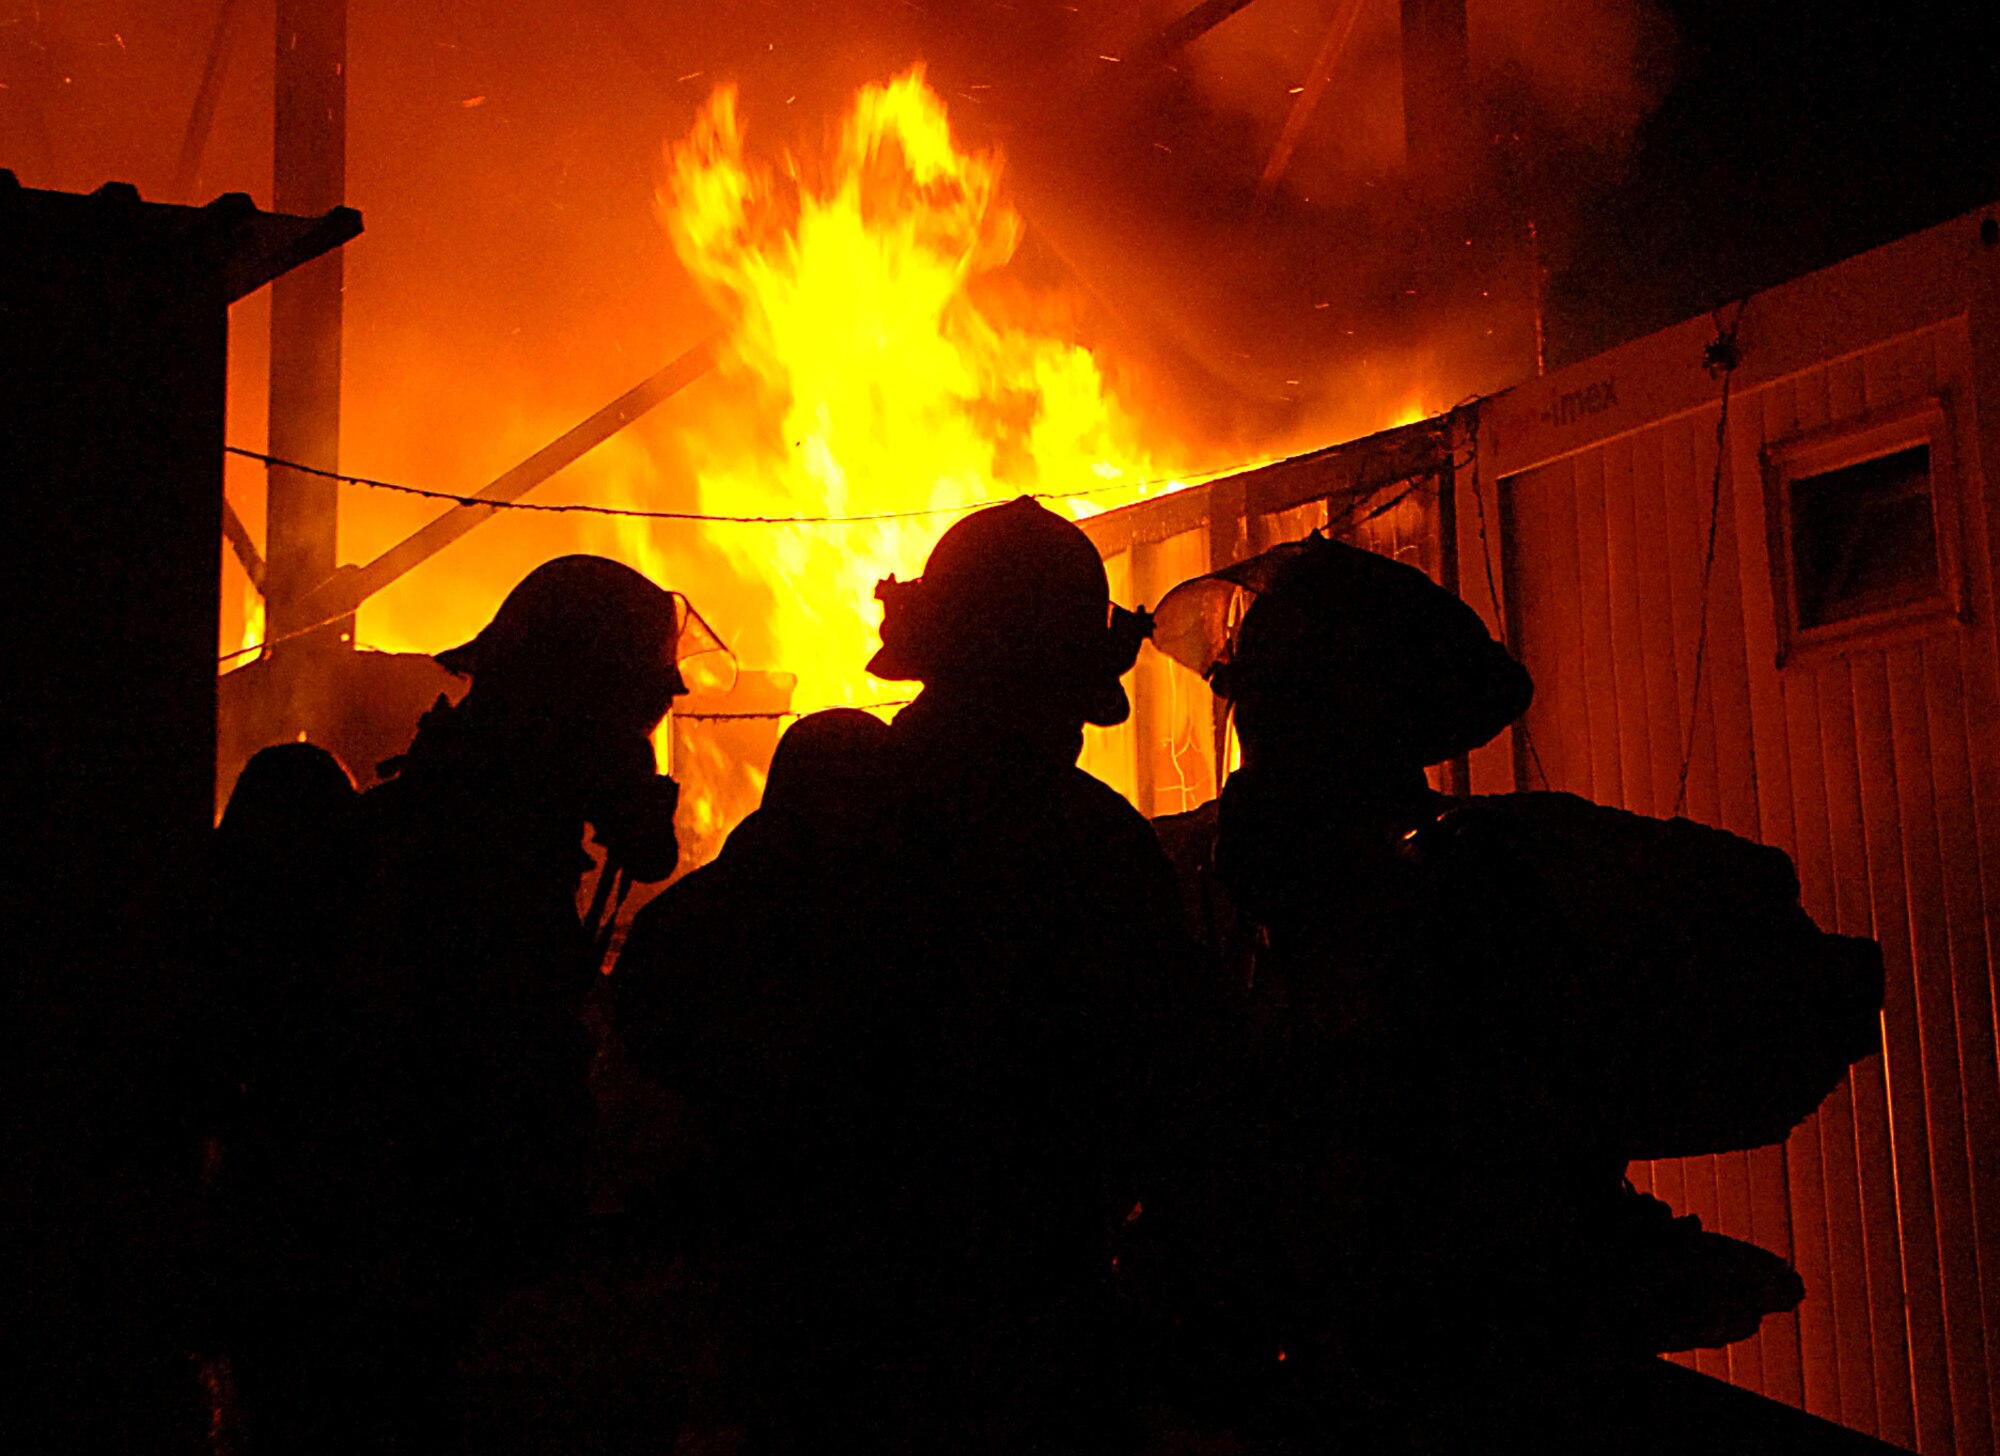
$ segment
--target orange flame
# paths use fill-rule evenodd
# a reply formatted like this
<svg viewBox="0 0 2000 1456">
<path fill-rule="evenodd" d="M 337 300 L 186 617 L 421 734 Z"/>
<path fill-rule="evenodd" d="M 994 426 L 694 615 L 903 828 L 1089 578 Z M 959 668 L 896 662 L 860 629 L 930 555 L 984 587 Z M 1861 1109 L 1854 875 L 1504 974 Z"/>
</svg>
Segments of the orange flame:
<svg viewBox="0 0 2000 1456">
<path fill-rule="evenodd" d="M 1094 492 L 1056 503 L 1077 515 L 1162 489 L 1133 419 L 1110 392 L 1093 356 L 1048 322 L 1064 322 L 1060 300 L 1021 297 L 994 278 L 1019 245 L 1023 222 L 1001 196 L 1001 155 L 957 147 L 943 106 L 918 67 L 858 93 L 821 159 L 786 156 L 776 168 L 748 154 L 733 86 L 717 88 L 686 139 L 668 146 L 658 209 L 677 256 L 727 323 L 722 369 L 743 411 L 732 427 L 712 418 L 693 426 L 702 509 L 730 514 L 836 516 L 934 510 L 934 515 L 864 524 L 710 528 L 712 540 L 742 577 L 767 581 L 776 593 L 769 626 L 779 666 L 797 674 L 801 709 L 902 695 L 868 680 L 862 668 L 874 646 L 873 586 L 884 575 L 913 576 L 957 508 L 1027 492 Z"/>
<path fill-rule="evenodd" d="M 878 643 L 873 588 L 885 575 L 916 576 L 936 539 L 967 507 L 1027 492 L 1048 495 L 1052 507 L 1078 517 L 1178 487 L 1146 442 L 1164 439 L 1119 398 L 1078 333 L 1068 298 L 1027 288 L 1005 270 L 1024 234 L 1021 216 L 1005 201 L 1000 153 L 960 147 L 920 66 L 858 92 L 818 153 L 762 159 L 749 149 L 733 86 L 717 87 L 685 137 L 667 144 L 656 209 L 674 254 L 721 320 L 718 369 L 657 423 L 677 436 L 669 450 L 658 432 L 626 431 L 601 444 L 565 476 L 577 497 L 646 510 L 684 491 L 691 470 L 701 512 L 732 516 L 821 518 L 811 524 L 702 525 L 635 518 L 537 518 L 538 541 L 611 555 L 686 593 L 752 671 L 769 668 L 754 717 L 792 675 L 791 708 L 896 704 L 913 688 L 870 679 L 864 668 Z M 759 797 L 773 732 L 686 719 L 657 735 L 662 761 L 684 784 L 680 819 L 688 864 L 703 862 Z M 364 641 L 398 650 L 431 650 L 476 631 L 513 578 L 490 559 L 467 552 L 428 568 L 431 591 L 363 608 Z M 565 422 L 514 416 L 494 427 L 523 453 Z M 886 515 L 894 519 L 835 524 L 823 518 Z"/>
</svg>

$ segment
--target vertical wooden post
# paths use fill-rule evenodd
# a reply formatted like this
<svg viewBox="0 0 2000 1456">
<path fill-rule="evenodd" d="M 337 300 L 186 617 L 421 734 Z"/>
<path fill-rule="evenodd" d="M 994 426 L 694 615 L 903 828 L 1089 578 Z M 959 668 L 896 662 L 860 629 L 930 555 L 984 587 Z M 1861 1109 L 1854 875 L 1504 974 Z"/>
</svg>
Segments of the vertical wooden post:
<svg viewBox="0 0 2000 1456">
<path fill-rule="evenodd" d="M 277 0 L 273 210 L 294 214 L 320 214 L 344 201 L 346 0 Z M 344 264 L 337 249 L 275 281 L 272 301 L 268 450 L 273 456 L 326 470 L 338 470 Z M 280 466 L 270 466 L 267 479 L 267 625 L 271 640 L 311 624 L 301 619 L 300 605 L 336 568 L 338 484 Z M 294 658 L 336 651 L 352 637 L 352 618 L 286 647 Z"/>
</svg>

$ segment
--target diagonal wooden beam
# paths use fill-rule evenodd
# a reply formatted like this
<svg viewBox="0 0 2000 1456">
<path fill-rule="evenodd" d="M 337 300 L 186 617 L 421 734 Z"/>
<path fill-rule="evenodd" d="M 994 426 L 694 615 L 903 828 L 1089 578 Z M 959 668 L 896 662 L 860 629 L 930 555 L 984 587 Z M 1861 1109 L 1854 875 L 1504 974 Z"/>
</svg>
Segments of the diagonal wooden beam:
<svg viewBox="0 0 2000 1456">
<path fill-rule="evenodd" d="M 522 497 L 634 421 L 709 371 L 716 361 L 718 336 L 710 336 L 476 492 L 482 503 L 455 506 L 364 566 L 341 568 L 307 595 L 297 611 L 300 622 L 324 625 L 353 613 L 362 603 L 493 516 L 506 503 Z"/>
<path fill-rule="evenodd" d="M 265 590 L 265 562 L 243 521 L 225 494 L 222 503 L 222 529 L 225 538 L 234 551 L 249 580 L 260 594 Z"/>
<path fill-rule="evenodd" d="M 188 202 L 198 180 L 202 158 L 212 129 L 222 81 L 235 33 L 235 21 L 241 0 L 221 0 L 213 34 L 183 140 L 169 196 L 179 201 Z"/>
<path fill-rule="evenodd" d="M 1133 49 L 1127 59 L 1139 64 L 1156 64 L 1166 61 L 1183 48 L 1248 6 L 1253 0 L 1204 0 Z"/>
<path fill-rule="evenodd" d="M 1340 0 L 1320 48 L 1309 69 L 1303 86 L 1294 100 L 1284 127 L 1260 177 L 1253 206 L 1260 211 L 1274 193 L 1294 151 L 1328 85 L 1363 8 L 1367 0 Z"/>
</svg>

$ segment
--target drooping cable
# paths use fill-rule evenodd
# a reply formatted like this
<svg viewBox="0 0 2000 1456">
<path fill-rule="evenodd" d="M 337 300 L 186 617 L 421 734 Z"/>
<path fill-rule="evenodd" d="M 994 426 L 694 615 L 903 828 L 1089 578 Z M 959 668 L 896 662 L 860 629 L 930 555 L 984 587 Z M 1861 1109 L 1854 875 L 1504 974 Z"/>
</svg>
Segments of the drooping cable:
<svg viewBox="0 0 2000 1456">
<path fill-rule="evenodd" d="M 1703 363 L 1712 375 L 1720 374 L 1721 386 L 1716 431 L 1715 460 L 1711 483 L 1709 521 L 1701 584 L 1696 650 L 1687 726 L 1673 812 L 1678 817 L 1686 807 L 1689 775 L 1698 723 L 1700 694 L 1703 686 L 1710 620 L 1711 580 L 1716 554 L 1724 468 L 1727 451 L 1727 430 L 1733 373 L 1740 363 L 1737 335 L 1748 299 L 1738 300 L 1733 316 L 1726 326 L 1717 322 L 1717 336 L 1704 348 Z"/>
<path fill-rule="evenodd" d="M 1497 582 L 1492 541 L 1489 536 L 1481 470 L 1481 455 L 1479 446 L 1480 402 L 1475 398 L 1467 407 L 1471 479 L 1485 579 L 1501 641 L 1512 652 L 1513 646 L 1504 603 Z M 1543 790 L 1552 786 L 1532 734 L 1532 730 L 1525 715 L 1516 724 Z"/>
<path fill-rule="evenodd" d="M 552 503 L 521 500 L 497 500 L 316 468 L 237 446 L 225 446 L 225 453 L 340 482 L 464 506 L 555 514 L 587 514 L 622 518 L 710 524 L 816 526 L 862 524 L 959 514 L 1008 503 L 1013 498 L 972 501 L 959 504 L 844 515 L 742 515 L 620 507 L 581 502 Z M 1120 481 L 1068 491 L 1021 492 L 1036 500 L 1065 500 L 1162 485 L 1190 486 L 1251 469 L 1260 462 L 1246 462 L 1212 470 L 1168 477 Z"/>
</svg>

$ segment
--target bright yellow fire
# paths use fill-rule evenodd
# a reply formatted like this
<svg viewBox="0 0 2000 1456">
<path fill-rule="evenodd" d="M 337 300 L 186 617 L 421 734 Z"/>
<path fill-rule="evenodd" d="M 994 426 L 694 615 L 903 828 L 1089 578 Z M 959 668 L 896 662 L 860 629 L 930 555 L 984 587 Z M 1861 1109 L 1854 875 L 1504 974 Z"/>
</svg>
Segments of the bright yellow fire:
<svg viewBox="0 0 2000 1456">
<path fill-rule="evenodd" d="M 1002 197 L 1000 154 L 957 146 L 943 106 L 918 67 L 858 93 L 821 158 L 786 155 L 774 166 L 749 153 L 733 86 L 716 89 L 687 137 L 669 145 L 657 207 L 676 254 L 726 323 L 721 372 L 745 405 L 740 419 L 692 423 L 702 509 L 723 514 L 820 517 L 923 511 L 935 513 L 867 524 L 706 527 L 737 573 L 771 586 L 774 664 L 798 676 L 797 708 L 906 698 L 908 687 L 869 680 L 863 668 L 876 643 L 872 591 L 882 576 L 918 574 L 928 549 L 964 506 L 1023 493 L 1092 492 L 1052 504 L 1079 515 L 1169 488 L 1089 352 L 1069 337 L 1059 300 L 1028 297 L 996 276 L 1021 241 L 1022 220 Z"/>
<path fill-rule="evenodd" d="M 242 587 L 243 609 L 243 624 L 240 641 L 234 650 L 239 656 L 259 647 L 266 638 L 266 607 L 264 597 L 254 584 L 245 579 Z"/>
</svg>

